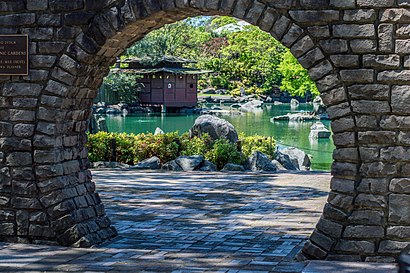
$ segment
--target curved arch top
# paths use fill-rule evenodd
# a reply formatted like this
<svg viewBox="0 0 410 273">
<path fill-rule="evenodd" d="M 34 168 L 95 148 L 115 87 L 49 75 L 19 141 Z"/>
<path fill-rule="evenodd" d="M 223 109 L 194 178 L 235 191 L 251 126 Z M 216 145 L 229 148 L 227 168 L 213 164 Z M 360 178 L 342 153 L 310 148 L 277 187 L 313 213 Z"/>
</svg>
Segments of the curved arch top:
<svg viewBox="0 0 410 273">
<path fill-rule="evenodd" d="M 17 0 L 0 5 L 0 34 L 28 33 L 30 37 L 30 76 L 0 77 L 0 239 L 5 241 L 86 246 L 100 243 L 116 234 L 105 213 L 88 168 L 85 133 L 91 113 L 92 100 L 110 66 L 126 48 L 149 32 L 168 23 L 199 15 L 229 15 L 246 21 L 269 33 L 290 49 L 316 82 L 331 118 L 336 148 L 332 172 L 331 191 L 321 219 L 300 255 L 312 259 L 390 260 L 410 243 L 410 164 L 409 150 L 410 144 L 410 92 L 409 31 L 410 5 L 405 1 L 371 0 L 257 0 L 111 0 L 91 1 L 87 0 L 65 1 L 56 0 L 36 1 Z"/>
</svg>

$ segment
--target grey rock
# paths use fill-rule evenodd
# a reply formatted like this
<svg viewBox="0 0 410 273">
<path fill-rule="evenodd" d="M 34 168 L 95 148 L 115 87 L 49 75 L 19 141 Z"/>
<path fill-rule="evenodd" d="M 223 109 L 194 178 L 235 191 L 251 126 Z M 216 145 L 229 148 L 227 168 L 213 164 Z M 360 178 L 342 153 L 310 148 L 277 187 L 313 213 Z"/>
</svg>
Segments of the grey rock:
<svg viewBox="0 0 410 273">
<path fill-rule="evenodd" d="M 289 147 L 289 148 L 282 149 L 279 151 L 281 154 L 286 155 L 290 158 L 291 161 L 293 166 L 298 170 L 310 170 L 311 162 L 310 158 L 309 157 L 306 153 L 299 149 L 293 147 Z M 287 161 L 282 161 L 280 157 L 276 159 L 286 168 L 288 168 L 288 166 L 290 166 Z M 282 157 L 286 159 L 288 159 L 284 156 Z"/>
<path fill-rule="evenodd" d="M 195 170 L 201 165 L 204 160 L 204 157 L 200 155 L 196 155 L 194 156 L 181 156 L 176 159 L 175 158 L 175 162 L 184 170 L 182 171 L 191 171 Z"/>
<path fill-rule="evenodd" d="M 211 162 L 207 160 L 204 160 L 199 169 L 200 171 L 213 172 L 217 171 L 217 169 L 216 165 Z"/>
<path fill-rule="evenodd" d="M 241 165 L 231 163 L 227 163 L 222 170 L 223 171 L 229 171 L 240 172 L 244 172 L 245 170 L 245 168 Z"/>
<path fill-rule="evenodd" d="M 253 171 L 277 172 L 276 164 L 275 166 L 268 157 L 268 156 L 258 151 L 256 151 L 249 157 L 246 163 L 246 169 Z"/>
<path fill-rule="evenodd" d="M 141 170 L 148 169 L 154 170 L 157 169 L 161 169 L 161 163 L 159 158 L 154 156 L 148 159 L 144 160 L 140 162 L 134 166 L 131 167 L 131 169 L 137 169 Z"/>
<path fill-rule="evenodd" d="M 175 160 L 173 160 L 168 162 L 164 164 L 163 164 L 162 168 L 163 170 L 172 171 L 183 171 L 182 167 L 181 166 L 177 164 Z"/>
<path fill-rule="evenodd" d="M 238 140 L 238 135 L 233 125 L 227 121 L 214 116 L 208 115 L 204 115 L 197 118 L 193 126 L 189 131 L 190 136 L 191 138 L 195 136 L 201 137 L 205 133 L 209 135 L 214 141 L 220 138 L 225 138 L 232 143 L 236 143 Z"/>
<path fill-rule="evenodd" d="M 164 134 L 164 132 L 161 128 L 157 127 L 155 130 L 154 135 L 159 135 Z"/>
</svg>

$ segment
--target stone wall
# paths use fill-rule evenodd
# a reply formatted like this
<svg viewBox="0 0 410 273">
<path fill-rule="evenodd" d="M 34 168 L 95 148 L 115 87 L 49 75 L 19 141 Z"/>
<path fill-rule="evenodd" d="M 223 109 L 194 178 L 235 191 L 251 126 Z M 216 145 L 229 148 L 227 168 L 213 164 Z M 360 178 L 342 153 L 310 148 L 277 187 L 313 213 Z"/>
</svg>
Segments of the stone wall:
<svg viewBox="0 0 410 273">
<path fill-rule="evenodd" d="M 304 257 L 319 259 L 389 260 L 410 243 L 410 177 L 410 121 L 410 59 L 410 0 L 234 0 L 71 0 L 7 0 L 0 3 L 0 34 L 28 33 L 30 37 L 30 76 L 0 77 L 0 239 L 5 241 L 87 246 L 101 242 L 115 235 L 97 193 L 88 168 L 85 131 L 91 114 L 92 99 L 96 96 L 96 91 L 115 60 L 127 47 L 150 31 L 172 22 L 196 15 L 230 15 L 247 21 L 270 33 L 292 51 L 316 82 L 331 117 L 336 147 L 332 172 L 331 190 L 323 215 L 303 252 Z"/>
</svg>

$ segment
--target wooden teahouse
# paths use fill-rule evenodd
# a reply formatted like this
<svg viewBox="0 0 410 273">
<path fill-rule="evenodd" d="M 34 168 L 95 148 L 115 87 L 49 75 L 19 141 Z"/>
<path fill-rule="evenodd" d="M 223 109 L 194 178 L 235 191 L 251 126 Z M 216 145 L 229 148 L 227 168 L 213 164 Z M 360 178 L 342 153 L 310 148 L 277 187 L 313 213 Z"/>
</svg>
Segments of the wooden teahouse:
<svg viewBox="0 0 410 273">
<path fill-rule="evenodd" d="M 187 67 L 185 65 L 196 63 L 195 61 L 170 56 L 166 56 L 153 63 L 150 59 L 132 58 L 125 59 L 117 62 L 117 72 L 122 73 L 129 73 L 141 75 L 143 77 L 138 80 L 141 85 L 138 95 L 140 105 L 145 106 L 168 108 L 174 108 L 193 107 L 197 106 L 198 96 L 198 75 L 211 72 Z"/>
</svg>

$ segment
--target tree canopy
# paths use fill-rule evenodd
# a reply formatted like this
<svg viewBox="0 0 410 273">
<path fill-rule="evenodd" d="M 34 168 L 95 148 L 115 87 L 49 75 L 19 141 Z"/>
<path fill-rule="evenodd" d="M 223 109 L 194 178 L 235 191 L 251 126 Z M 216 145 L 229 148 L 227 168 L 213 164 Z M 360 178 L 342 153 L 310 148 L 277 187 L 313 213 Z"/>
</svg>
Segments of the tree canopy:
<svg viewBox="0 0 410 273">
<path fill-rule="evenodd" d="M 269 34 L 256 27 L 231 17 L 217 17 L 203 17 L 185 20 L 165 26 L 148 34 L 144 38 L 128 49 L 124 57 L 134 56 L 139 57 L 149 57 L 154 60 L 166 55 L 171 55 L 196 60 L 197 68 L 215 71 L 211 75 L 203 76 L 199 82 L 202 88 L 210 87 L 228 89 L 231 94 L 238 94 L 241 87 L 248 93 L 268 94 L 278 87 L 283 91 L 302 96 L 307 92 L 318 94 L 315 83 L 311 80 L 306 70 L 300 65 L 295 57 L 281 44 Z"/>
</svg>

